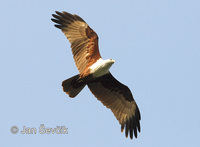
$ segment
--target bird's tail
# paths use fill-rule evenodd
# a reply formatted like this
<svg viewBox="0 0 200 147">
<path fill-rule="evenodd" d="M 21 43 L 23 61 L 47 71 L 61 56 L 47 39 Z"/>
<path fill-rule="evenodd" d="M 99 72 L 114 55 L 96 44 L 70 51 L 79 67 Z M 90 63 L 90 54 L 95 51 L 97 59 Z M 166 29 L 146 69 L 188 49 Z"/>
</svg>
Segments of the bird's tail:
<svg viewBox="0 0 200 147">
<path fill-rule="evenodd" d="M 76 75 L 70 78 L 65 80 L 65 81 L 62 82 L 63 90 L 65 92 L 69 95 L 69 97 L 73 98 L 77 95 L 79 94 L 79 93 L 85 86 L 86 85 L 80 77 L 79 75 L 80 74 Z"/>
</svg>

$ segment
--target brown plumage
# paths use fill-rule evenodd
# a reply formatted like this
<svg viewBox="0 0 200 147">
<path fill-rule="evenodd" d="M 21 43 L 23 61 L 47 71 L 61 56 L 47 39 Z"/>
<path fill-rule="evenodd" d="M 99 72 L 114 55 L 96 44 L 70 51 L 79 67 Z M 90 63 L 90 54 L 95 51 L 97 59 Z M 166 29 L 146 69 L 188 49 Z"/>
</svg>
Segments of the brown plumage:
<svg viewBox="0 0 200 147">
<path fill-rule="evenodd" d="M 82 73 L 84 69 L 86 69 L 94 63 L 100 58 L 101 58 L 98 47 L 98 38 L 97 34 L 93 31 L 83 19 L 76 15 L 73 15 L 69 13 L 65 12 L 61 13 L 56 11 L 56 14 L 58 15 L 53 14 L 52 16 L 57 19 L 53 19 L 51 20 L 58 24 L 54 26 L 56 27 L 62 30 L 62 31 L 65 35 L 71 44 L 72 51 L 75 62 L 77 67 L 79 71 L 79 73 Z"/>
<path fill-rule="evenodd" d="M 100 100 L 108 109 L 109 107 L 121 125 L 121 131 L 123 132 L 125 125 L 126 127 L 125 134 L 127 138 L 128 136 L 128 132 L 130 132 L 130 137 L 132 140 L 133 136 L 133 131 L 136 138 L 137 138 L 137 129 L 140 133 L 140 124 L 139 120 L 141 119 L 139 110 L 134 100 L 131 92 L 128 87 L 124 85 L 118 81 L 110 74 L 107 74 L 102 77 L 97 78 L 87 84 L 89 88 L 91 91 L 99 101 Z"/>
<path fill-rule="evenodd" d="M 106 60 L 102 60 L 101 56 L 99 52 L 98 43 L 98 38 L 97 34 L 93 31 L 83 19 L 77 15 L 73 15 L 69 13 L 65 12 L 57 12 L 56 10 L 56 14 L 53 14 L 54 19 L 51 20 L 56 23 L 55 27 L 60 28 L 71 44 L 72 51 L 75 62 L 77 67 L 79 71 L 79 74 L 73 77 L 66 80 L 62 82 L 63 89 L 70 97 L 74 97 L 87 85 L 96 98 L 102 102 L 105 106 L 111 110 L 121 125 L 122 133 L 125 127 L 125 135 L 127 138 L 129 133 L 131 139 L 133 138 L 133 134 L 137 139 L 137 131 L 141 132 L 140 131 L 140 118 L 141 120 L 140 112 L 136 103 L 129 88 L 125 85 L 116 80 L 109 71 L 109 69 L 115 61 L 111 59 Z"/>
</svg>

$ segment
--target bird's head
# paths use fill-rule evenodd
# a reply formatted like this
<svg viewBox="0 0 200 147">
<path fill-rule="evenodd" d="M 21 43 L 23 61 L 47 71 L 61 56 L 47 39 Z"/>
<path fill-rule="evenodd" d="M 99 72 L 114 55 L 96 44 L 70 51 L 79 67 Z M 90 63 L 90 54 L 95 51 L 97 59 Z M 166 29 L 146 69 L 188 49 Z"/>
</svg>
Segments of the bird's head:
<svg viewBox="0 0 200 147">
<path fill-rule="evenodd" d="M 106 59 L 105 61 L 104 59 L 105 67 L 108 69 L 114 64 L 115 60 L 111 59 Z"/>
<path fill-rule="evenodd" d="M 113 64 L 115 61 L 116 60 L 110 59 L 107 60 L 111 60 L 109 61 Z"/>
</svg>

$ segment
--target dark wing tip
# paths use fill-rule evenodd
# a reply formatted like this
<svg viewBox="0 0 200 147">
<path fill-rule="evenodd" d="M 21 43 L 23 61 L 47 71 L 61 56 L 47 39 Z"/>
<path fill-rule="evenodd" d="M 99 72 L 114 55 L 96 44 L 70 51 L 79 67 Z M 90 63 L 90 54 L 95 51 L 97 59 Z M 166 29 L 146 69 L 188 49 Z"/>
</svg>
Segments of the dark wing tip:
<svg viewBox="0 0 200 147">
<path fill-rule="evenodd" d="M 53 25 L 57 28 L 60 29 L 64 28 L 60 25 Z"/>
<path fill-rule="evenodd" d="M 121 131 L 123 134 L 124 128 L 124 124 L 122 124 L 121 127 Z"/>
<path fill-rule="evenodd" d="M 60 20 L 52 18 L 51 20 L 56 23 L 60 22 L 58 21 Z"/>
<path fill-rule="evenodd" d="M 56 14 L 61 15 L 62 15 L 62 13 L 58 11 L 55 11 Z"/>
<path fill-rule="evenodd" d="M 133 119 L 131 117 L 129 121 L 130 121 L 130 131 L 129 129 L 130 133 L 130 138 L 133 139 L 133 128 L 134 124 L 133 123 Z M 137 136 L 137 134 L 135 135 Z M 137 138 L 138 137 L 136 137 L 136 138 Z"/>
<path fill-rule="evenodd" d="M 128 136 L 128 134 L 130 130 L 129 126 L 130 128 L 130 122 L 129 119 L 126 123 L 125 133 L 126 139 Z"/>
<path fill-rule="evenodd" d="M 52 14 L 53 18 L 51 20 L 57 24 L 58 24 L 63 27 L 56 27 L 60 29 L 61 29 L 65 27 L 67 28 L 68 26 L 69 25 L 74 22 L 77 21 L 85 22 L 86 23 L 80 16 L 73 14 L 75 15 L 73 15 L 69 13 L 64 11 L 60 12 L 59 11 L 55 11 L 56 14 Z"/>
<path fill-rule="evenodd" d="M 140 112 L 138 107 L 136 107 L 135 117 L 136 119 L 136 125 L 139 132 L 140 132 L 141 128 L 140 130 L 140 123 L 141 117 Z"/>
<path fill-rule="evenodd" d="M 64 12 L 55 11 L 56 14 L 52 14 L 53 18 L 51 20 L 55 23 L 57 24 L 54 26 L 60 29 L 62 29 L 64 27 L 68 27 L 68 24 L 69 26 L 72 22 L 76 21 L 76 17 L 73 15 L 67 12 L 63 11 Z"/>
<path fill-rule="evenodd" d="M 74 17 L 76 17 L 76 19 L 80 21 L 85 22 L 81 17 L 75 14 L 74 13 Z"/>
<path fill-rule="evenodd" d="M 125 126 L 125 135 L 127 139 L 129 135 L 132 140 L 133 138 L 133 133 L 136 139 L 137 137 L 137 131 L 140 132 L 140 122 L 139 122 L 141 118 L 140 117 L 139 109 L 137 107 L 136 111 L 135 116 L 133 115 L 130 119 L 125 122 L 125 124 L 122 124 L 121 127 L 121 132 L 123 132 Z"/>
</svg>

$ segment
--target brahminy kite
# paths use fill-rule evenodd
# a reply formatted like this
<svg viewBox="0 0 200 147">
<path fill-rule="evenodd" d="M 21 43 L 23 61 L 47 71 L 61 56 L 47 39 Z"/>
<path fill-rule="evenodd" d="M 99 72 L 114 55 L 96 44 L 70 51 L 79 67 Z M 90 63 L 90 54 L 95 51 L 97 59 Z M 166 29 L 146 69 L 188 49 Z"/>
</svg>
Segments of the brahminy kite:
<svg viewBox="0 0 200 147">
<path fill-rule="evenodd" d="M 92 30 L 86 22 L 82 18 L 77 15 L 62 11 L 64 12 L 57 12 L 51 16 L 55 17 L 51 20 L 56 23 L 55 27 L 60 28 L 71 44 L 72 52 L 79 74 L 72 77 L 62 82 L 63 91 L 67 93 L 69 97 L 73 98 L 78 95 L 81 90 L 87 85 L 95 97 L 99 100 L 108 108 L 110 108 L 114 115 L 121 125 L 121 131 L 122 133 L 125 127 L 125 135 L 127 138 L 129 133 L 132 140 L 134 131 L 134 136 L 137 138 L 137 131 L 141 132 L 140 131 L 140 120 L 141 118 L 139 109 L 137 105 L 129 88 L 125 85 L 121 83 L 113 77 L 109 70 L 115 61 L 112 59 L 103 60 L 100 54 L 98 44 L 98 37 L 94 30 Z"/>
</svg>

